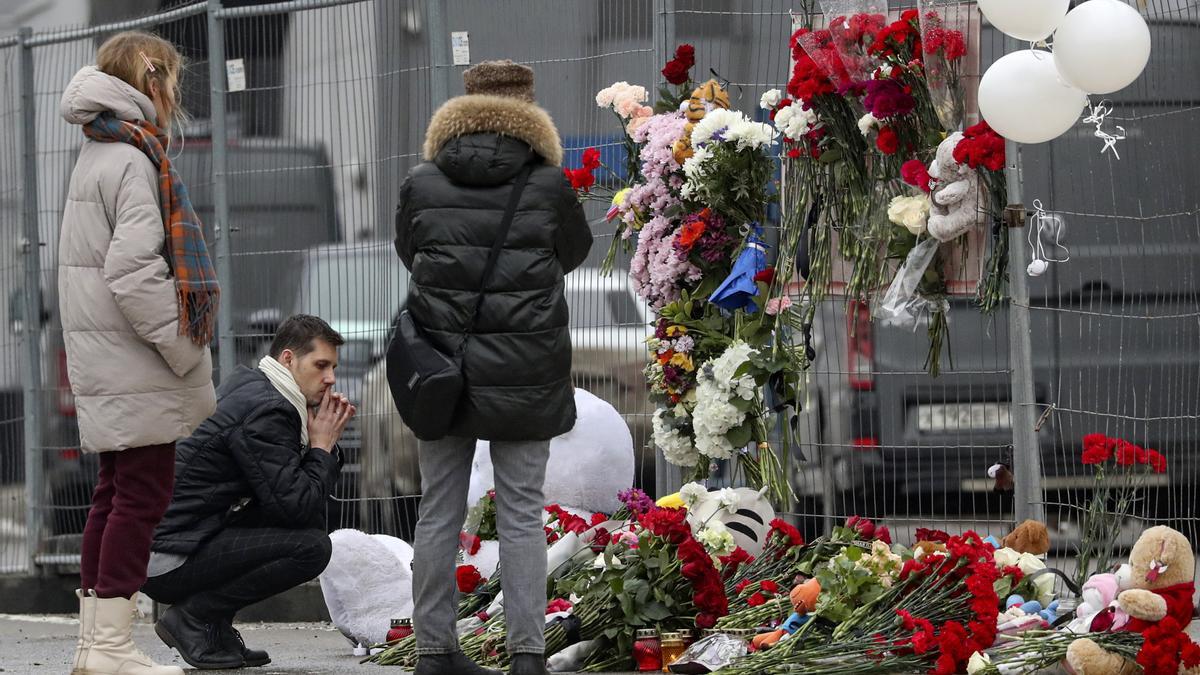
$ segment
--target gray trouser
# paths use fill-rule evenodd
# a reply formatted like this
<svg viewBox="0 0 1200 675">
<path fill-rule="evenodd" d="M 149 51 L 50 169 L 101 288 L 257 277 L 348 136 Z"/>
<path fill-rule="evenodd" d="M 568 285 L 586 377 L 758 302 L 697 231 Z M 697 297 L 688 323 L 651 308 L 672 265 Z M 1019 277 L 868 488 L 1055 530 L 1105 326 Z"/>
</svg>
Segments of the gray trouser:
<svg viewBox="0 0 1200 675">
<path fill-rule="evenodd" d="M 415 538 L 413 570 L 414 617 L 413 623 L 419 654 L 451 653 L 459 649 L 455 629 L 458 594 L 455 573 L 456 556 L 467 507 L 466 501 L 476 442 L 472 439 L 450 437 L 437 441 L 419 443 L 419 462 L 423 495 Z M 495 476 L 496 502 L 508 653 L 543 653 L 546 598 L 546 548 L 542 517 L 544 505 L 543 486 L 550 441 L 492 442 L 491 457 Z"/>
</svg>

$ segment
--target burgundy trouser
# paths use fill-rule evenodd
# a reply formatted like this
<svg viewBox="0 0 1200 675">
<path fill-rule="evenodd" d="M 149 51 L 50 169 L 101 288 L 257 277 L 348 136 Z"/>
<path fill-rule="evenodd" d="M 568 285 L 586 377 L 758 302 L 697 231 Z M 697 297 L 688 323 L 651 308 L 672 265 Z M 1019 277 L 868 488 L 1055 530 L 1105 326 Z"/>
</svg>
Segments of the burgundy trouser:
<svg viewBox="0 0 1200 675">
<path fill-rule="evenodd" d="M 81 584 L 83 589 L 94 589 L 99 598 L 130 597 L 145 583 L 152 536 L 170 501 L 174 481 L 175 446 L 173 443 L 100 453 L 99 477 L 83 534 L 81 560 Z"/>
</svg>

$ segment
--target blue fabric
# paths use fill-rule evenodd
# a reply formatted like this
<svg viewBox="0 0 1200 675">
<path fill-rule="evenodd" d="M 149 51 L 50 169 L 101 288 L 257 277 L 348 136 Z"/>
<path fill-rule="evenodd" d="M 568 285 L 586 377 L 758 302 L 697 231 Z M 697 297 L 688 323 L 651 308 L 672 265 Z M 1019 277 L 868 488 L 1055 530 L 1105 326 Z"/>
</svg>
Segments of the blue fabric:
<svg viewBox="0 0 1200 675">
<path fill-rule="evenodd" d="M 761 228 L 755 222 L 753 232 L 748 236 L 747 243 L 733 266 L 730 274 L 710 297 L 710 302 L 728 311 L 742 309 L 749 313 L 755 313 L 760 309 L 753 300 L 758 294 L 758 287 L 753 278 L 767 267 L 766 252 L 768 247 L 761 237 Z"/>
</svg>

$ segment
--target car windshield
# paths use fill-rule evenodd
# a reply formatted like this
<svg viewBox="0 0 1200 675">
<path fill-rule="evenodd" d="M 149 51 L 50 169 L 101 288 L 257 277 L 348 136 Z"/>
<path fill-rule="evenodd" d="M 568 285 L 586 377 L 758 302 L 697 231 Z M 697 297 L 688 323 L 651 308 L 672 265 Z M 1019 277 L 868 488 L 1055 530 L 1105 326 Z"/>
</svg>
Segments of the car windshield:
<svg viewBox="0 0 1200 675">
<path fill-rule="evenodd" d="M 405 300 L 408 288 L 408 273 L 390 248 L 377 247 L 364 249 L 350 249 L 333 252 L 316 250 L 303 254 L 304 271 L 297 311 L 320 316 L 330 322 L 376 322 L 389 323 Z"/>
<path fill-rule="evenodd" d="M 571 315 L 570 327 L 577 329 L 623 327 L 641 327 L 646 323 L 634 297 L 627 290 L 619 289 L 589 288 L 568 288 L 567 297 Z"/>
</svg>

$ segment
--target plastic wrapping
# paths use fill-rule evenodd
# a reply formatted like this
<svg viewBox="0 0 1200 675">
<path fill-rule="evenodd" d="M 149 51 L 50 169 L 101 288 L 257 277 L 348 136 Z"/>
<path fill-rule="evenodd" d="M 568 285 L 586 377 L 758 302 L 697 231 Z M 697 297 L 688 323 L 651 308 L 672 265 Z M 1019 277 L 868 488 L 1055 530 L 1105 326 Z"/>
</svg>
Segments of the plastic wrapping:
<svg viewBox="0 0 1200 675">
<path fill-rule="evenodd" d="M 918 0 L 919 16 L 925 74 L 933 105 L 945 131 L 955 131 L 960 129 L 963 122 L 965 107 L 964 93 L 959 82 L 962 72 L 962 66 L 968 51 L 971 12 L 975 11 L 974 4 L 961 0 Z"/>
<path fill-rule="evenodd" d="M 693 674 L 715 672 L 727 666 L 735 660 L 744 656 L 749 652 L 745 640 L 722 633 L 718 633 L 703 638 L 689 646 L 675 662 L 668 665 L 670 672 L 675 673 Z"/>
<path fill-rule="evenodd" d="M 924 274 L 933 260 L 940 242 L 932 238 L 927 238 L 912 249 L 879 303 L 876 304 L 873 315 L 887 324 L 915 329 L 928 313 L 944 309 L 939 303 L 920 296 L 916 292 Z"/>
<path fill-rule="evenodd" d="M 869 48 L 875 43 L 876 37 L 888 24 L 888 0 L 819 0 L 822 11 L 828 22 L 828 28 L 832 43 L 845 69 L 847 84 L 871 79 L 872 73 L 883 63 L 869 52 Z"/>
</svg>

